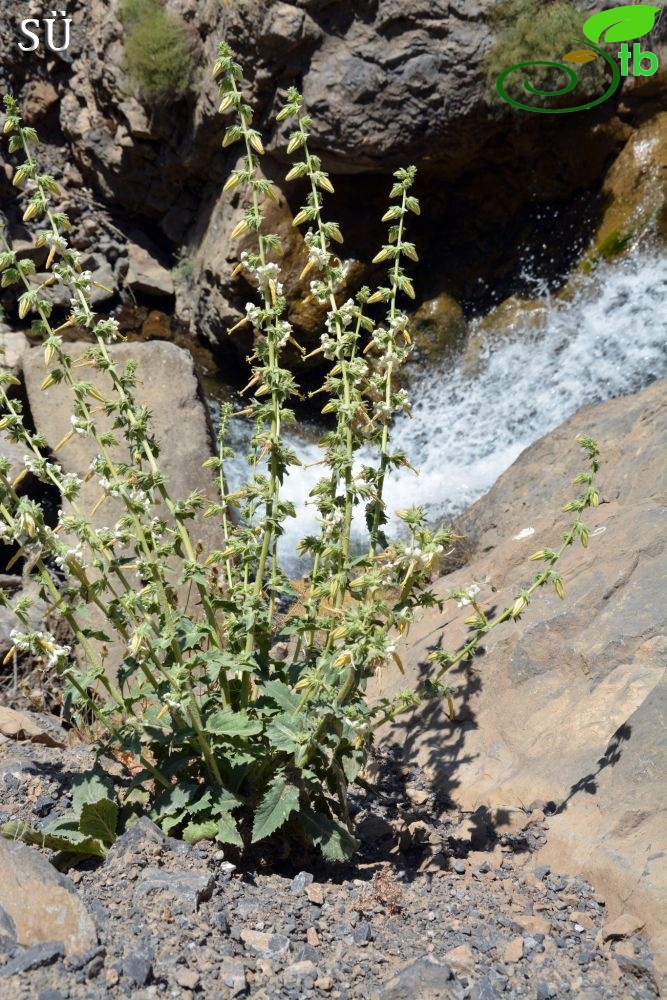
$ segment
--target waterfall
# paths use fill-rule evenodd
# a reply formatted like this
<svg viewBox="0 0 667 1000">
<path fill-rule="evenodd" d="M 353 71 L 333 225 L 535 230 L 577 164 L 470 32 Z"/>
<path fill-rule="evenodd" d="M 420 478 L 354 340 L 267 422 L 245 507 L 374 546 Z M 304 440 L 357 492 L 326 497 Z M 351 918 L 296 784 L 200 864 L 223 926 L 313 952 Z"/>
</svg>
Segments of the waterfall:
<svg viewBox="0 0 667 1000">
<path fill-rule="evenodd" d="M 667 257 L 643 252 L 598 267 L 594 274 L 580 284 L 570 301 L 545 295 L 546 321 L 537 329 L 528 316 L 513 323 L 512 336 L 492 335 L 485 343 L 475 374 L 466 371 L 461 358 L 441 362 L 411 381 L 413 416 L 396 421 L 393 440 L 420 472 L 418 477 L 406 470 L 393 474 L 384 491 L 390 511 L 417 504 L 427 507 L 432 522 L 446 521 L 482 496 L 528 445 L 560 424 L 583 405 L 631 393 L 667 374 Z M 301 430 L 292 433 L 291 443 L 304 465 L 291 471 L 283 492 L 296 506 L 298 518 L 288 521 L 281 547 L 285 568 L 295 576 L 308 568 L 294 556 L 297 540 L 317 527 L 316 514 L 307 496 L 322 472 L 322 466 L 311 466 L 322 456 L 318 448 Z M 250 428 L 237 425 L 232 443 L 237 457 L 228 472 L 232 488 L 242 480 Z M 361 536 L 365 528 L 360 514 L 355 528 Z"/>
</svg>

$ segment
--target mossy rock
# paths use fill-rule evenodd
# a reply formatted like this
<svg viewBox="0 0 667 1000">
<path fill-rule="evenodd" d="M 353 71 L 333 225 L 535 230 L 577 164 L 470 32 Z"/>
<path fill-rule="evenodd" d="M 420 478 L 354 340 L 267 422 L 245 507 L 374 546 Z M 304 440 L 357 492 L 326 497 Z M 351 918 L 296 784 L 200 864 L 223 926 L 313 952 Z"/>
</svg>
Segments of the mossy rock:
<svg viewBox="0 0 667 1000">
<path fill-rule="evenodd" d="M 593 238 L 591 245 L 580 266 L 585 274 L 599 262 L 619 256 L 642 234 L 649 232 L 663 242 L 667 242 L 667 169 L 667 112 L 662 112 L 646 122 L 634 132 L 609 170 L 603 184 L 602 193 L 607 203 L 599 226 Z"/>
<path fill-rule="evenodd" d="M 415 346 L 415 360 L 422 361 L 435 360 L 448 352 L 461 346 L 467 327 L 462 306 L 451 296 L 443 292 L 435 297 L 423 302 L 414 314 L 410 328 Z"/>
</svg>

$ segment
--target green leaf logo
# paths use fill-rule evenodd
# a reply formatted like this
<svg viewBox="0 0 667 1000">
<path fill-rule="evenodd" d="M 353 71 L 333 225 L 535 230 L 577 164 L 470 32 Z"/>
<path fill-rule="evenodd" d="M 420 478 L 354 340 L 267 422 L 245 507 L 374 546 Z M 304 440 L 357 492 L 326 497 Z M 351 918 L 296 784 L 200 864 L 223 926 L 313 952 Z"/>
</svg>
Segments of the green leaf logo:
<svg viewBox="0 0 667 1000">
<path fill-rule="evenodd" d="M 604 42 L 606 43 L 623 42 L 640 38 L 652 30 L 660 7 L 643 5 L 625 5 L 610 10 L 606 10 L 592 16 L 584 23 L 583 30 L 587 38 L 596 43 Z"/>
</svg>

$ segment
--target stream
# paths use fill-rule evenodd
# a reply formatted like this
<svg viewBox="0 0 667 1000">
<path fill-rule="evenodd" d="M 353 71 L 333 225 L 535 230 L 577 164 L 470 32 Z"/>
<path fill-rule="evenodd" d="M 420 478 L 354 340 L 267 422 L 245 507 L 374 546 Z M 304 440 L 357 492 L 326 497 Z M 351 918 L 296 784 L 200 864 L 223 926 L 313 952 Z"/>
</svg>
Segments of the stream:
<svg viewBox="0 0 667 1000">
<path fill-rule="evenodd" d="M 465 367 L 462 356 L 442 361 L 411 381 L 412 419 L 401 417 L 394 426 L 394 440 L 420 471 L 419 478 L 407 470 L 392 476 L 384 490 L 390 511 L 418 503 L 428 508 L 431 522 L 447 521 L 477 500 L 532 442 L 552 430 L 583 405 L 634 392 L 667 373 L 667 258 L 644 250 L 601 266 L 582 283 L 569 301 L 546 293 L 540 297 L 546 308 L 546 321 L 537 327 L 528 318 L 513 323 L 511 338 L 500 333 L 487 339 L 475 374 Z M 302 425 L 290 431 L 290 443 L 304 465 L 291 471 L 283 492 L 295 505 L 298 517 L 287 522 L 281 544 L 283 566 L 292 576 L 307 572 L 308 566 L 294 555 L 298 540 L 317 528 L 316 513 L 307 496 L 322 473 L 321 466 L 312 466 L 320 457 L 317 428 Z M 231 441 L 236 456 L 227 469 L 231 489 L 245 477 L 250 425 L 235 421 Z M 354 528 L 360 538 L 365 529 L 361 512 Z M 479 321 L 473 321 L 470 334 L 474 334 Z"/>
</svg>

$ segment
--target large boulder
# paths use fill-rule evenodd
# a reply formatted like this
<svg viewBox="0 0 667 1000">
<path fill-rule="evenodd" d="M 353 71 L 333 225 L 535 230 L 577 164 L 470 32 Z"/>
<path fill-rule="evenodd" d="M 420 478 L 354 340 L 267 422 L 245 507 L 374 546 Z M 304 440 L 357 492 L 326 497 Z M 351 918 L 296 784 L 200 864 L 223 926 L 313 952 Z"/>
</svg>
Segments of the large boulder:
<svg viewBox="0 0 667 1000">
<path fill-rule="evenodd" d="M 0 838 L 0 870 L 2 874 L 0 881 L 0 933 L 26 947 L 30 947 L 45 943 L 61 942 L 67 955 L 82 955 L 97 943 L 97 935 L 93 920 L 79 897 L 72 881 L 53 867 L 46 858 L 30 847 Z"/>
<path fill-rule="evenodd" d="M 667 940 L 664 904 L 667 880 L 662 851 L 667 850 L 664 821 L 667 762 L 664 721 L 667 698 L 667 586 L 664 449 L 667 438 L 667 383 L 660 382 L 632 396 L 584 408 L 557 429 L 531 446 L 459 522 L 473 556 L 466 566 L 436 582 L 440 596 L 476 583 L 482 605 L 497 611 L 512 603 L 518 590 L 530 582 L 536 566 L 526 558 L 544 546 L 557 547 L 570 517 L 559 509 L 573 494 L 572 478 L 582 467 L 574 437 L 585 433 L 597 439 L 602 453 L 601 504 L 584 515 L 591 532 L 589 548 L 569 549 L 561 562 L 566 594 L 562 602 L 551 589 L 539 591 L 519 622 L 503 625 L 488 635 L 483 654 L 447 676 L 454 692 L 455 720 L 450 722 L 446 706 L 432 700 L 398 720 L 383 738 L 399 747 L 406 760 L 430 768 L 436 786 L 465 810 L 485 808 L 500 834 L 528 804 L 542 803 L 551 814 L 548 845 L 538 857 L 561 871 L 583 874 L 602 890 L 612 917 L 626 909 L 640 915 L 656 938 L 656 952 Z M 429 673 L 428 653 L 440 647 L 454 649 L 464 640 L 470 608 L 449 600 L 443 613 L 428 610 L 413 631 L 404 661 L 407 678 L 385 678 L 383 694 L 391 694 Z"/>
</svg>

